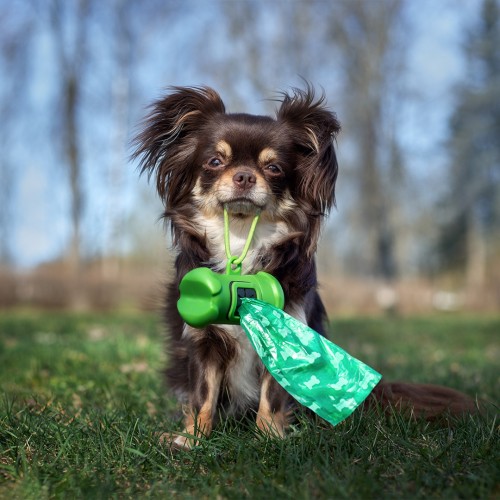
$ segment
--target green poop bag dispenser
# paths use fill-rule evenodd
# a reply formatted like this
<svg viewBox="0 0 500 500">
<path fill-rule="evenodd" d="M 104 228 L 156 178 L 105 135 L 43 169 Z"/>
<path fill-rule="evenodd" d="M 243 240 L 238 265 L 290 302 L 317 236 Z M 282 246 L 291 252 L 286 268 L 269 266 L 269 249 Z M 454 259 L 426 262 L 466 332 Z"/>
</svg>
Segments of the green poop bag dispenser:
<svg viewBox="0 0 500 500">
<path fill-rule="evenodd" d="M 260 272 L 254 275 L 224 274 L 215 273 L 211 269 L 202 267 L 194 269 L 185 275 L 180 285 L 180 298 L 177 304 L 178 310 L 181 316 L 187 324 L 198 328 L 213 324 L 240 324 L 240 317 L 238 311 L 242 298 L 254 298 L 272 304 L 281 310 L 284 306 L 284 295 L 279 283 L 271 274 Z"/>
<path fill-rule="evenodd" d="M 238 311 L 242 298 L 253 298 L 270 304 L 282 310 L 284 306 L 284 293 L 278 280 L 268 273 L 262 271 L 255 274 L 241 274 L 241 265 L 248 251 L 260 214 L 255 215 L 242 253 L 239 257 L 231 255 L 229 241 L 229 218 L 226 207 L 224 210 L 224 224 L 225 248 L 228 260 L 225 274 L 217 273 L 206 267 L 195 268 L 186 274 L 179 285 L 180 297 L 177 303 L 178 311 L 185 322 L 191 326 L 199 328 L 212 324 L 240 324 L 240 317 Z"/>
</svg>

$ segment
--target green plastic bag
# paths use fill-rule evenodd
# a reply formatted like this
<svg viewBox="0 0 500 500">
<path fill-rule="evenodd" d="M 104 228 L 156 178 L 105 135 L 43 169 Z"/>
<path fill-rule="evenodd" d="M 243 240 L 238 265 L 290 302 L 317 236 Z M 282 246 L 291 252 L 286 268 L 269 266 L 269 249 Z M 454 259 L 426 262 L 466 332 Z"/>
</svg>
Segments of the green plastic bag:
<svg viewBox="0 0 500 500">
<path fill-rule="evenodd" d="M 334 425 L 345 419 L 364 401 L 381 378 L 380 374 L 319 334 L 304 324 L 279 309 L 259 300 L 243 298 L 239 310 L 241 324 L 254 348 L 268 370 L 281 386 L 299 402 L 312 410 L 324 419 Z"/>
</svg>

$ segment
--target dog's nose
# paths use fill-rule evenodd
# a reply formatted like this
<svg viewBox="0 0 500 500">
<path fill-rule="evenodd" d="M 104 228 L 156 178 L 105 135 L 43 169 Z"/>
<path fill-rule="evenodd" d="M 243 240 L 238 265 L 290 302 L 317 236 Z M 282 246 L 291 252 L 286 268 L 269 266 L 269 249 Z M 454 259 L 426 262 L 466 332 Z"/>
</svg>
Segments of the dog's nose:
<svg viewBox="0 0 500 500">
<path fill-rule="evenodd" d="M 257 180 L 255 175 L 253 173 L 245 171 L 241 171 L 236 173 L 233 177 L 233 181 L 236 186 L 241 189 L 247 189 L 251 188 L 255 185 Z"/>
</svg>

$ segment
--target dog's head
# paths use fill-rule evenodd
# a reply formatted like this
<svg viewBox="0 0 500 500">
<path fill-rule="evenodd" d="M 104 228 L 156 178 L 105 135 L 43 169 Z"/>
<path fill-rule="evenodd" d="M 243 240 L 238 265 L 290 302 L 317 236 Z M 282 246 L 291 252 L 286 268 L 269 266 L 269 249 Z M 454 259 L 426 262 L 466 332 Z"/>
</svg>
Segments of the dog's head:
<svg viewBox="0 0 500 500">
<path fill-rule="evenodd" d="M 140 158 L 142 171 L 156 176 L 157 188 L 170 214 L 189 204 L 207 215 L 222 213 L 224 204 L 236 216 L 250 216 L 260 209 L 262 216 L 272 220 L 289 220 L 299 211 L 309 217 L 317 218 L 327 212 L 333 204 L 338 167 L 334 147 L 334 140 L 340 129 L 336 116 L 324 106 L 324 96 L 316 99 L 312 88 L 308 87 L 305 91 L 296 89 L 290 94 L 284 94 L 275 118 L 242 114 L 226 114 L 224 105 L 218 94 L 210 88 L 176 88 L 170 94 L 154 103 L 142 131 L 135 140 L 136 149 L 134 155 Z"/>
</svg>

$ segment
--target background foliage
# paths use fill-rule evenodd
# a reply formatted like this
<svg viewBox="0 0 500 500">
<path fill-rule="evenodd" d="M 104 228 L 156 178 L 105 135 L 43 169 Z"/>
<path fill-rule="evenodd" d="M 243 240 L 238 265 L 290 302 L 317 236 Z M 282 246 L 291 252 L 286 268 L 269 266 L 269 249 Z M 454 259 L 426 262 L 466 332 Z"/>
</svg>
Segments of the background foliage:
<svg viewBox="0 0 500 500">
<path fill-rule="evenodd" d="M 302 77 L 325 91 L 330 107 L 336 111 L 344 128 L 338 143 L 339 158 L 338 209 L 331 214 L 320 251 L 320 266 L 324 284 L 340 296 L 345 289 L 336 283 L 339 276 L 351 280 L 352 288 L 364 283 L 364 295 L 371 294 L 370 307 L 393 308 L 404 303 L 411 287 L 428 309 L 447 302 L 447 308 L 498 309 L 500 294 L 499 230 L 500 226 L 499 52 L 499 0 L 463 1 L 459 10 L 453 1 L 357 0 L 282 0 L 270 3 L 262 0 L 113 1 L 79 0 L 0 0 L 0 119 L 3 127 L 0 139 L 0 304 L 29 304 L 83 307 L 145 302 L 146 279 L 166 264 L 162 228 L 155 222 L 162 210 L 150 186 L 138 181 L 135 165 L 128 162 L 128 144 L 148 104 L 170 85 L 210 85 L 218 89 L 231 112 L 273 113 L 276 92 L 303 85 Z M 390 287 L 393 300 L 382 300 L 384 288 Z M 365 306 L 353 296 L 353 308 L 362 310 Z M 449 294 L 447 301 L 435 297 L 441 291 Z"/>
</svg>

